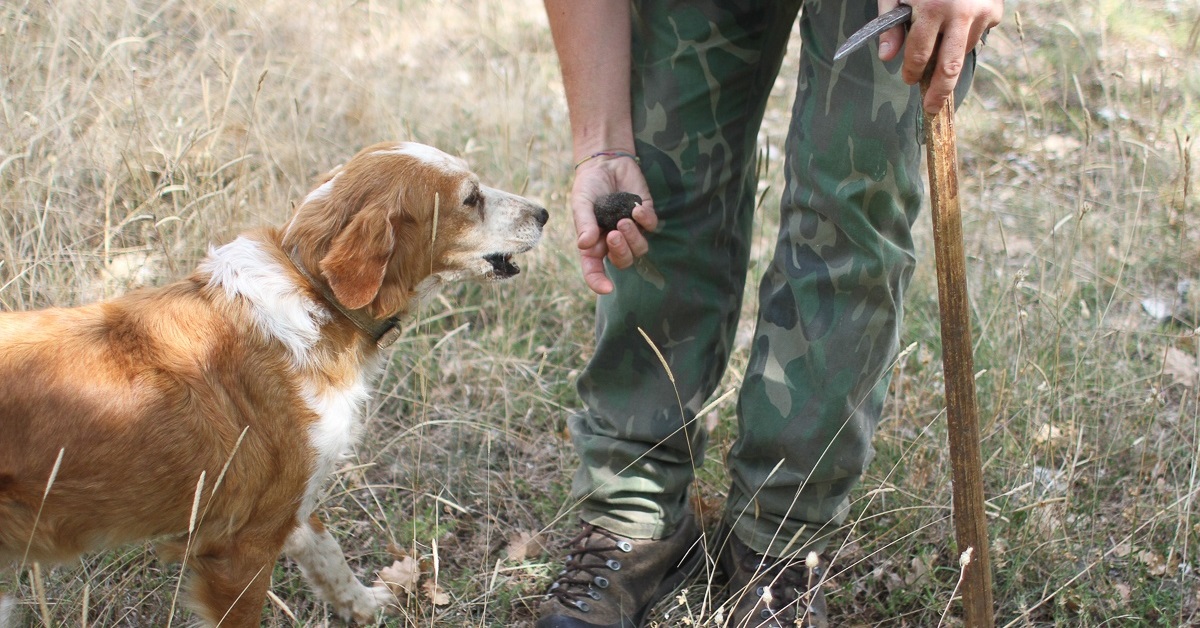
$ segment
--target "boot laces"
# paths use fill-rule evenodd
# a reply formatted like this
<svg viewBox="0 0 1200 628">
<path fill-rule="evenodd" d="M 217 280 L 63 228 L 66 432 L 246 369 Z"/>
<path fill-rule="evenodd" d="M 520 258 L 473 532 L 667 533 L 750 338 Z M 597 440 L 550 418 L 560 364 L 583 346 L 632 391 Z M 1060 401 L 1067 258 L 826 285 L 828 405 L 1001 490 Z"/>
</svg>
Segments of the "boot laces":
<svg viewBox="0 0 1200 628">
<path fill-rule="evenodd" d="M 632 544 L 608 531 L 590 524 L 584 524 L 583 531 L 568 543 L 565 565 L 548 591 L 547 596 L 557 598 L 564 606 L 576 608 L 586 613 L 590 610 L 590 602 L 603 599 L 600 591 L 609 587 L 610 582 L 604 571 L 618 571 L 621 567 L 620 561 L 609 556 L 613 552 L 628 552 L 632 550 Z"/>
</svg>

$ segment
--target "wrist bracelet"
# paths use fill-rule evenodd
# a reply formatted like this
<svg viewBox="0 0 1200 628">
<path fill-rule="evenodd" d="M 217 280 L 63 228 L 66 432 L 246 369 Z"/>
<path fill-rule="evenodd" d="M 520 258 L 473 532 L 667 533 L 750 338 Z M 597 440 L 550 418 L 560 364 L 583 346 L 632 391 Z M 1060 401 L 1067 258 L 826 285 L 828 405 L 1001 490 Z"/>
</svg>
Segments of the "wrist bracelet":
<svg viewBox="0 0 1200 628">
<path fill-rule="evenodd" d="M 578 167 L 590 160 L 599 157 L 627 157 L 633 159 L 636 163 L 640 165 L 640 158 L 635 154 L 623 151 L 615 150 L 617 151 L 603 151 L 592 154 L 584 158 L 575 164 L 574 169 L 578 170 Z"/>
</svg>

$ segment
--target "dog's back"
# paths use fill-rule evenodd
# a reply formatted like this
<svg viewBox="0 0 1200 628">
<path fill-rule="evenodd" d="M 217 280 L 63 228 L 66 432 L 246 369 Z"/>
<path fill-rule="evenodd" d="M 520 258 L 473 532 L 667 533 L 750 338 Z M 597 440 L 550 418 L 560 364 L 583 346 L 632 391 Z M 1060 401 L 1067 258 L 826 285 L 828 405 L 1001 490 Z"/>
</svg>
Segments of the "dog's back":
<svg viewBox="0 0 1200 628">
<path fill-rule="evenodd" d="M 235 334 L 237 309 L 191 280 L 82 308 L 0 314 L 0 435 L 0 563 L 21 558 L 51 562 L 70 559 L 84 552 L 140 539 L 186 534 L 201 471 L 208 485 L 201 488 L 201 506 L 213 517 L 202 524 L 226 529 L 239 524 L 226 507 L 266 488 L 253 486 L 258 474 L 239 474 L 236 458 L 217 493 L 212 490 L 242 431 L 268 408 L 287 409 L 287 383 L 269 376 L 279 370 L 257 362 L 276 353 L 264 347 L 247 347 L 244 334 Z M 238 447 L 250 454 L 264 448 L 275 456 L 282 447 L 293 447 L 301 460 L 307 443 L 290 431 L 253 429 Z M 307 478 L 299 471 L 292 479 L 301 488 Z"/>
</svg>

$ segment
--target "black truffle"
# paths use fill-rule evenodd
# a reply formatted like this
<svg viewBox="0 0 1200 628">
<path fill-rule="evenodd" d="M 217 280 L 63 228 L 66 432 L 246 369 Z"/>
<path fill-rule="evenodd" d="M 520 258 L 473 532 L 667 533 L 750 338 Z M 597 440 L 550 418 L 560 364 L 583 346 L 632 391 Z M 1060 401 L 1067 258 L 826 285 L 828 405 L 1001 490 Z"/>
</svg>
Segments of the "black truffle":
<svg viewBox="0 0 1200 628">
<path fill-rule="evenodd" d="M 616 192 L 600 198 L 594 205 L 594 211 L 599 227 L 605 232 L 616 229 L 618 221 L 623 218 L 631 218 L 634 207 L 642 203 L 642 199 L 639 195 L 627 192 Z"/>
</svg>

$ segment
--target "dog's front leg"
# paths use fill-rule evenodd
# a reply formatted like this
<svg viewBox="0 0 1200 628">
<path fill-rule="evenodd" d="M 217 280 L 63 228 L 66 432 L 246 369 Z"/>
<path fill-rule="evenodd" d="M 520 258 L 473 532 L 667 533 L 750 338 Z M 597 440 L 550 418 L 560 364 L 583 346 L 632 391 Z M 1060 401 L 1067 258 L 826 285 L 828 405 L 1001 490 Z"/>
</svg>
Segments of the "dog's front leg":
<svg viewBox="0 0 1200 628">
<path fill-rule="evenodd" d="M 394 599 L 390 590 L 383 583 L 372 587 L 364 586 L 352 572 L 339 545 L 314 513 L 307 520 L 300 523 L 290 536 L 284 550 L 287 555 L 297 562 L 305 579 L 320 598 L 332 605 L 336 613 L 344 619 L 350 619 L 359 623 L 366 623 L 372 620 L 379 609 Z"/>
</svg>

